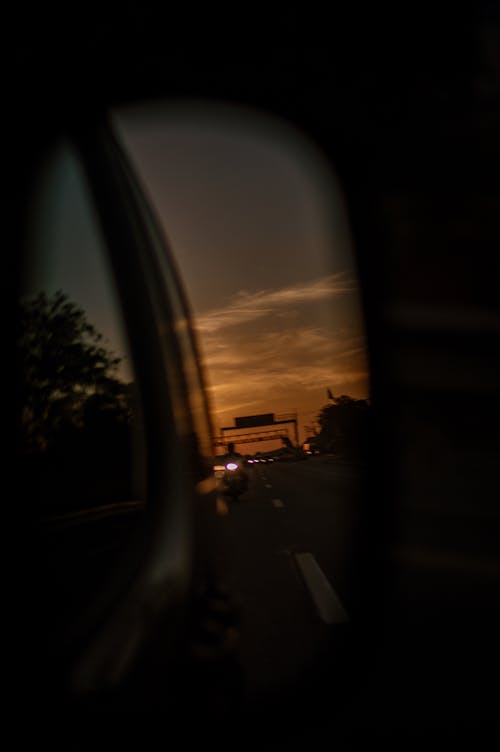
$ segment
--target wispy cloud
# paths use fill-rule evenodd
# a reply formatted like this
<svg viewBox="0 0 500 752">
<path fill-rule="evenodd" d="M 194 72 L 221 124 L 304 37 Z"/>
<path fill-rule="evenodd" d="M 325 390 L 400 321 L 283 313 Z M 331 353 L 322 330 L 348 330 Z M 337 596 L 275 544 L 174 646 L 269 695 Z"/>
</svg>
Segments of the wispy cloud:
<svg viewBox="0 0 500 752">
<path fill-rule="evenodd" d="M 213 406 L 217 413 L 243 414 L 247 411 L 261 412 L 271 408 L 279 398 L 291 405 L 298 405 L 304 400 L 310 401 L 315 393 L 323 395 L 327 386 L 343 393 L 355 394 L 367 387 L 367 364 L 363 336 L 350 337 L 344 342 L 326 329 L 304 327 L 288 332 L 272 332 L 255 340 L 241 340 L 236 337 L 227 338 L 212 347 L 209 341 L 202 342 Z M 353 339 L 357 346 L 353 348 Z"/>
<path fill-rule="evenodd" d="M 206 368 L 214 413 L 219 416 L 278 410 L 278 404 L 298 405 L 320 399 L 327 386 L 346 393 L 356 393 L 367 385 L 367 367 L 363 332 L 359 330 L 359 317 L 350 318 L 350 312 L 355 310 L 352 294 L 357 288 L 348 274 L 335 274 L 303 284 L 250 293 L 242 291 L 230 298 L 226 305 L 211 311 L 195 320 Z M 346 297 L 344 324 L 335 325 L 330 314 L 320 322 L 318 307 L 341 295 Z M 252 325 L 260 318 L 258 326 Z"/>
<path fill-rule="evenodd" d="M 230 326 L 235 326 L 251 322 L 261 317 L 279 314 L 282 310 L 298 304 L 329 299 L 355 291 L 356 287 L 350 275 L 344 272 L 340 272 L 307 282 L 276 289 L 270 289 L 253 292 L 240 291 L 229 299 L 226 305 L 208 312 L 197 320 L 197 327 L 200 332 L 208 334 Z"/>
</svg>

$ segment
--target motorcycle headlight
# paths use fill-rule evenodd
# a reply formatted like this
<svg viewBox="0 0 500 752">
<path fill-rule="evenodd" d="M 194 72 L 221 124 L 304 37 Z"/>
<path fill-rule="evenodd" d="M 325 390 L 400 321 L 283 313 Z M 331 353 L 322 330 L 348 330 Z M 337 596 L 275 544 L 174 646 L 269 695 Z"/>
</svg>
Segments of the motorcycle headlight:
<svg viewBox="0 0 500 752">
<path fill-rule="evenodd" d="M 236 470 L 238 469 L 238 465 L 234 463 L 229 463 L 226 465 L 226 469 L 232 471 Z"/>
</svg>

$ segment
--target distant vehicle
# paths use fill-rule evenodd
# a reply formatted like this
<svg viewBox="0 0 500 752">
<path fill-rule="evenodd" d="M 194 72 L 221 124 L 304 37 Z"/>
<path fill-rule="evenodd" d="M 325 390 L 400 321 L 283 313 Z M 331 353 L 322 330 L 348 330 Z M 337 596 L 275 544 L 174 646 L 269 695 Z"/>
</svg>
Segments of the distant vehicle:
<svg viewBox="0 0 500 752">
<path fill-rule="evenodd" d="M 219 478 L 218 489 L 221 494 L 229 497 L 234 501 L 238 499 L 248 489 L 248 476 L 243 467 L 243 462 L 231 461 L 226 464 L 222 472 L 219 472 Z"/>
</svg>

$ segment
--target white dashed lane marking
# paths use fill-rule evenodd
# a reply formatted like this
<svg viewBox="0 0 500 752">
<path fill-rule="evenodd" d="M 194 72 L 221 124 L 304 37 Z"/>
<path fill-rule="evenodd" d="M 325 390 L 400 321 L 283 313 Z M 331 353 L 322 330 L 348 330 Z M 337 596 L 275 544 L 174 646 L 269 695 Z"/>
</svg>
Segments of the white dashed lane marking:
<svg viewBox="0 0 500 752">
<path fill-rule="evenodd" d="M 308 590 L 322 620 L 328 624 L 337 624 L 349 622 L 349 617 L 337 595 L 314 557 L 311 553 L 295 553 L 294 557 Z"/>
</svg>

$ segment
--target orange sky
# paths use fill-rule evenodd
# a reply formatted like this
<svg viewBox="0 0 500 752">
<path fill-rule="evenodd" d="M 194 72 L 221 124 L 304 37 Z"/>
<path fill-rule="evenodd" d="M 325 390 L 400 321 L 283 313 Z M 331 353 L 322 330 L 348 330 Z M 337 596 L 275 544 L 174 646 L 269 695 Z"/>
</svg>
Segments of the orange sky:
<svg viewBox="0 0 500 752">
<path fill-rule="evenodd" d="M 364 341 L 360 326 L 355 283 L 347 274 L 334 274 L 305 283 L 251 293 L 240 292 L 229 298 L 226 304 L 194 319 L 207 373 L 215 428 L 232 426 L 235 417 L 250 414 L 298 412 L 299 438 L 305 438 L 305 426 L 312 425 L 321 407 L 327 403 L 327 387 L 336 395 L 345 394 L 364 398 L 368 395 L 367 368 Z M 338 329 L 334 328 L 335 313 L 341 307 L 345 324 Z M 248 451 L 257 450 L 249 446 Z"/>
<path fill-rule="evenodd" d="M 206 373 L 215 432 L 234 423 L 234 417 L 253 414 L 297 412 L 301 441 L 327 401 L 327 390 L 360 398 L 368 397 L 369 389 L 363 327 L 347 221 L 342 192 L 330 167 L 310 141 L 285 123 L 251 111 L 192 103 L 175 103 L 170 107 L 131 108 L 114 118 L 124 145 L 128 150 L 164 230 L 188 294 Z M 240 445 L 241 452 L 264 451 L 281 444 Z"/>
<path fill-rule="evenodd" d="M 215 432 L 234 423 L 235 417 L 266 413 L 297 413 L 301 441 L 327 401 L 327 391 L 363 398 L 369 395 L 366 355 L 356 275 L 342 193 L 333 173 L 313 144 L 289 126 L 246 112 L 184 106 L 179 110 L 150 108 L 121 115 L 116 122 L 119 134 L 152 203 L 175 260 L 188 297 L 204 365 Z M 82 308 L 104 336 L 104 344 L 125 359 L 120 373 L 128 380 L 134 376 L 127 364 L 127 347 L 101 238 L 76 160 L 64 152 L 50 181 L 58 211 L 54 216 L 43 206 L 39 214 L 47 239 L 32 280 L 34 291 L 63 289 Z M 263 451 L 281 446 L 278 442 L 239 446 L 242 452 Z"/>
</svg>

